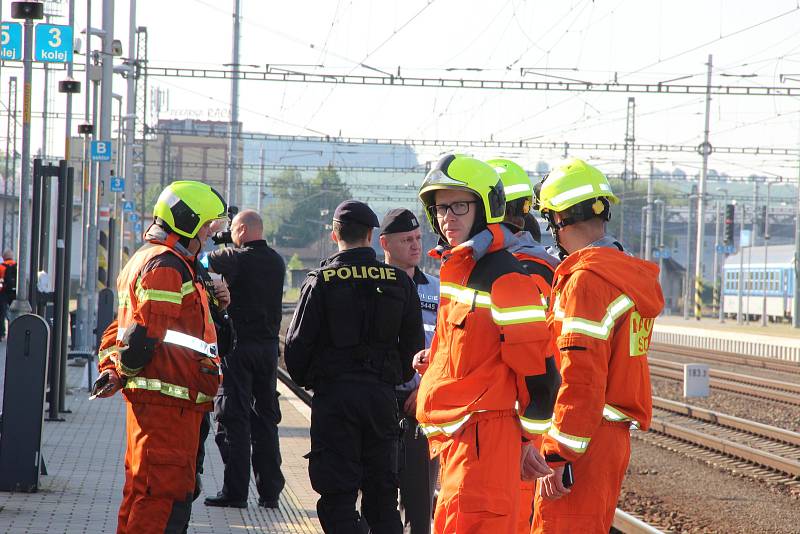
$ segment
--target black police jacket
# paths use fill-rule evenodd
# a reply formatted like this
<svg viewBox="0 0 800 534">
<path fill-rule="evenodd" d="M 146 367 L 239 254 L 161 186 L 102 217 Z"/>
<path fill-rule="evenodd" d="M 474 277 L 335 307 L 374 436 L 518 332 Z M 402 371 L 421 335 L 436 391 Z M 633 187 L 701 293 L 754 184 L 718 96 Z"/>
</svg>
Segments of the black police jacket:
<svg viewBox="0 0 800 534">
<path fill-rule="evenodd" d="M 287 369 L 296 383 L 307 388 L 329 381 L 345 378 L 354 379 L 377 380 L 394 385 L 409 380 L 414 374 L 411 364 L 414 354 L 425 346 L 419 299 L 414 284 L 404 271 L 377 261 L 375 251 L 369 247 L 360 247 L 339 252 L 323 261 L 320 268 L 309 273 L 303 284 L 296 310 L 287 332 L 284 355 Z"/>
<path fill-rule="evenodd" d="M 265 240 L 256 240 L 245 243 L 240 247 L 229 247 L 211 252 L 208 256 L 209 265 L 211 270 L 224 276 L 230 290 L 231 300 L 228 311 L 234 323 L 239 341 L 277 339 L 280 328 L 285 265 L 280 255 L 266 244 Z"/>
</svg>

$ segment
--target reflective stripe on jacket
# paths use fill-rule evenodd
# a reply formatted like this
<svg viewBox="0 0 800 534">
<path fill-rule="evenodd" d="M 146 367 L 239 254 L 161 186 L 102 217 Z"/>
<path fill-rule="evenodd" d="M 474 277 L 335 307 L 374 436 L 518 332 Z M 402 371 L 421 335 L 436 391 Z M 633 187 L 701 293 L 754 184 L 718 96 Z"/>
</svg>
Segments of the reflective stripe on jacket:
<svg viewBox="0 0 800 534">
<path fill-rule="evenodd" d="M 119 306 L 117 319 L 105 331 L 98 355 L 100 370 L 113 367 L 129 377 L 122 393 L 130 402 L 149 402 L 158 404 L 186 406 L 199 410 L 209 410 L 220 381 L 215 327 L 211 319 L 206 290 L 201 280 L 197 280 L 192 264 L 177 251 L 163 243 L 151 242 L 141 247 L 130 259 L 118 277 Z M 147 328 L 147 337 L 158 340 L 151 359 L 141 370 L 125 369 L 119 357 L 125 332 L 134 322 Z M 162 261 L 165 254 L 176 256 L 187 269 L 183 273 Z"/>
<path fill-rule="evenodd" d="M 546 309 L 533 282 L 516 259 L 505 249 L 514 238 L 510 231 L 494 223 L 468 242 L 442 253 L 440 299 L 435 336 L 431 347 L 429 367 L 422 378 L 417 401 L 417 418 L 423 431 L 429 437 L 447 438 L 462 429 L 476 413 L 488 411 L 509 411 L 528 406 L 528 390 L 519 386 L 524 377 L 543 374 L 545 370 L 544 357 L 550 338 L 546 323 Z"/>
<path fill-rule="evenodd" d="M 522 241 L 520 245 L 508 249 L 522 265 L 535 284 L 540 299 L 544 302 L 549 301 L 555 268 L 558 264 L 558 260 L 547 253 L 545 247 L 534 242 L 529 233 L 525 231 L 517 233 L 516 237 Z M 551 389 L 542 389 L 537 381 L 532 381 L 523 385 L 528 387 L 530 401 L 527 407 L 520 411 L 519 418 L 523 429 L 530 435 L 541 435 L 547 432 L 552 424 L 552 411 L 557 390 L 557 384 Z M 554 366 L 557 370 L 555 363 L 557 351 L 554 343 L 549 343 L 545 354 L 533 354 L 532 357 L 539 358 L 554 358 Z"/>
<path fill-rule="evenodd" d="M 647 356 L 654 320 L 663 308 L 663 297 L 657 280 L 658 270 L 657 265 L 633 257 L 620 250 L 619 246 L 607 246 L 604 240 L 602 245 L 587 247 L 569 255 L 556 270 L 550 319 L 561 358 L 562 383 L 554 410 L 553 425 L 544 440 L 543 450 L 547 454 L 556 454 L 566 460 L 575 460 L 590 447 L 593 434 L 603 419 L 615 422 L 630 422 L 632 426 L 645 429 L 649 427 L 652 410 L 651 390 Z"/>
</svg>

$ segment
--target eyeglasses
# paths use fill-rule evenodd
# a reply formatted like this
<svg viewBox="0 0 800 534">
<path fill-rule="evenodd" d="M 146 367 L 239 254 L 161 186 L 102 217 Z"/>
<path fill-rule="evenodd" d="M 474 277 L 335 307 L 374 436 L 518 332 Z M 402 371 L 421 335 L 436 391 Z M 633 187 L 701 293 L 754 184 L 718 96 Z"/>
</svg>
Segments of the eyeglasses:
<svg viewBox="0 0 800 534">
<path fill-rule="evenodd" d="M 441 219 L 446 216 L 448 210 L 456 216 L 462 216 L 468 213 L 471 205 L 476 203 L 479 201 L 460 201 L 449 204 L 439 204 L 433 205 L 429 208 L 431 212 Z"/>
</svg>

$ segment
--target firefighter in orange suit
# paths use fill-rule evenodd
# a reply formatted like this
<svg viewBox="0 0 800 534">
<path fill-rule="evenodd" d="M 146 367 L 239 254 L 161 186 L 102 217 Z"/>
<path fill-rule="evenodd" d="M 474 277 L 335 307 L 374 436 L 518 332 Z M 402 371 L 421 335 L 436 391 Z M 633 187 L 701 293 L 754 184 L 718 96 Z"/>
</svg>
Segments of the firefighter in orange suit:
<svg viewBox="0 0 800 534">
<path fill-rule="evenodd" d="M 531 181 L 525 170 L 513 161 L 506 159 L 493 159 L 486 162 L 496 170 L 502 181 L 506 195 L 506 206 L 504 222 L 513 227 L 517 242 L 508 249 L 519 261 L 533 280 L 540 298 L 544 301 L 549 300 L 554 271 L 560 260 L 549 253 L 545 247 L 537 242 L 541 236 L 537 221 L 532 212 L 533 202 L 533 189 Z M 522 479 L 520 490 L 520 505 L 516 531 L 520 534 L 529 534 L 531 526 L 536 480 L 532 479 Z M 541 437 L 549 428 L 539 427 L 531 429 L 531 433 L 537 434 L 537 438 L 523 445 L 523 478 L 527 473 L 525 462 L 543 462 L 538 450 L 541 444 Z M 532 399 L 532 401 L 549 402 L 545 407 L 532 402 L 528 408 L 529 412 L 542 411 L 551 413 L 555 396 L 547 398 Z M 555 366 L 555 347 L 551 346 L 546 354 L 548 363 Z"/>
<path fill-rule="evenodd" d="M 195 266 L 196 255 L 211 232 L 211 222 L 226 217 L 226 203 L 215 190 L 199 181 L 177 181 L 164 188 L 154 208 L 154 222 L 145 235 L 145 243 L 128 261 L 118 278 L 118 317 L 104 333 L 99 353 L 99 377 L 94 389 L 99 396 L 110 396 L 120 389 L 127 402 L 127 448 L 125 462 L 125 481 L 118 519 L 117 533 L 181 533 L 191 512 L 200 424 L 205 412 L 210 411 L 220 381 L 215 328 L 210 313 L 207 292 Z"/>
<path fill-rule="evenodd" d="M 442 259 L 439 314 L 431 348 L 415 355 L 415 367 L 423 374 L 418 392 L 416 413 L 421 429 L 428 438 L 431 456 L 440 456 L 441 487 L 434 516 L 434 533 L 471 533 L 514 534 L 519 502 L 522 437 L 549 425 L 550 411 L 528 412 L 531 399 L 554 397 L 558 378 L 554 365 L 547 365 L 544 355 L 550 342 L 544 305 L 533 281 L 507 248 L 516 242 L 512 230 L 501 224 L 506 210 L 503 185 L 494 169 L 482 161 L 462 155 L 447 155 L 426 176 L 419 193 L 431 225 L 442 240 L 433 254 Z"/>
<path fill-rule="evenodd" d="M 553 423 L 544 439 L 542 451 L 553 473 L 540 479 L 532 528 L 533 533 L 607 533 L 610 528 L 630 454 L 630 428 L 648 429 L 651 420 L 652 404 L 647 356 L 654 320 L 662 310 L 663 298 L 656 265 L 629 255 L 614 238 L 606 234 L 606 223 L 610 217 L 610 204 L 618 202 L 605 176 L 597 169 L 580 160 L 573 160 L 552 171 L 538 187 L 538 202 L 564 259 L 555 272 L 549 318 L 560 354 L 562 382 L 554 409 Z M 567 463 L 572 464 L 572 488 L 565 487 L 563 474 Z"/>
</svg>

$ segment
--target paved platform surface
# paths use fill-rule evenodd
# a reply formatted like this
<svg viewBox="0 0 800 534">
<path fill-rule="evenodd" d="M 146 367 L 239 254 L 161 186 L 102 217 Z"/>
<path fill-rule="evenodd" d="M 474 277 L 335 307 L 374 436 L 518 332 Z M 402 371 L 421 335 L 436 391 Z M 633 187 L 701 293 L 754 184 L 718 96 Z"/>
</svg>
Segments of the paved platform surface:
<svg viewBox="0 0 800 534">
<path fill-rule="evenodd" d="M 124 483 L 125 421 L 124 401 L 119 394 L 110 399 L 88 400 L 86 367 L 71 367 L 67 368 L 70 393 L 66 398 L 67 406 L 73 413 L 64 414 L 65 422 L 44 422 L 43 455 L 49 475 L 41 477 L 41 490 L 36 493 L 0 493 L 0 532 L 9 534 L 112 533 L 116 531 L 116 517 Z M 257 493 L 252 479 L 248 509 L 209 508 L 203 505 L 201 496 L 194 504 L 188 533 L 322 533 L 314 510 L 317 496 L 310 486 L 307 473 L 307 461 L 302 457 L 310 448 L 309 431 L 310 411 L 290 391 L 279 384 L 283 419 L 280 425 L 280 437 L 284 472 L 287 482 L 276 511 L 257 507 Z M 206 444 L 205 473 L 203 477 L 205 495 L 215 494 L 222 485 L 223 466 L 212 433 Z M 5 369 L 5 343 L 0 343 L 0 371 Z"/>
<path fill-rule="evenodd" d="M 761 326 L 760 321 L 753 321 L 738 326 L 736 319 L 727 319 L 723 324 L 716 318 L 705 317 L 698 321 L 693 318 L 686 320 L 681 316 L 672 315 L 674 316 L 659 316 L 656 322 L 657 325 L 672 326 L 676 326 L 700 329 L 708 331 L 712 334 L 716 331 L 725 332 L 736 332 L 744 334 L 753 334 L 769 336 L 777 338 L 774 342 L 779 343 L 784 339 L 796 339 L 800 334 L 800 330 L 793 328 L 789 323 L 770 323 L 765 327 Z"/>
</svg>

